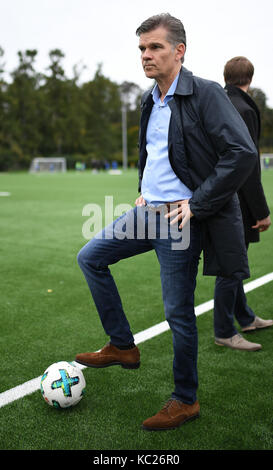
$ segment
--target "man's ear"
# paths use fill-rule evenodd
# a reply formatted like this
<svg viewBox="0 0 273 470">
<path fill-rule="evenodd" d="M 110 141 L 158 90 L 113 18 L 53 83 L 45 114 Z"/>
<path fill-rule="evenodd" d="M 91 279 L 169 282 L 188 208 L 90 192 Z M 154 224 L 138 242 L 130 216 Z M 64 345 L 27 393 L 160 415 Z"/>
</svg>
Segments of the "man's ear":
<svg viewBox="0 0 273 470">
<path fill-rule="evenodd" d="M 185 44 L 181 43 L 179 43 L 176 47 L 176 57 L 179 62 L 184 56 L 186 49 L 186 48 Z"/>
</svg>

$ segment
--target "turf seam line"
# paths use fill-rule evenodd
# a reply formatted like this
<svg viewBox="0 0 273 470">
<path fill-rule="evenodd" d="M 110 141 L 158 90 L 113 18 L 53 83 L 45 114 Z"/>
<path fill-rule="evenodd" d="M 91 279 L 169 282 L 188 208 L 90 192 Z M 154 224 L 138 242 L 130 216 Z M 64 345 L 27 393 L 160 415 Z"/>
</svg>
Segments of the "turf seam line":
<svg viewBox="0 0 273 470">
<path fill-rule="evenodd" d="M 41 376 L 39 376 L 4 392 L 0 393 L 0 408 L 27 395 L 29 395 L 40 389 Z M 133 335 L 136 343 L 134 344 L 139 344 L 160 334 L 170 329 L 166 320 Z M 249 282 L 244 285 L 244 289 L 245 293 L 249 292 L 272 281 L 273 281 L 273 271 L 255 280 Z M 214 300 L 212 299 L 195 307 L 195 314 L 198 316 L 213 309 L 214 305 Z M 87 367 L 77 364 L 81 370 Z"/>
</svg>

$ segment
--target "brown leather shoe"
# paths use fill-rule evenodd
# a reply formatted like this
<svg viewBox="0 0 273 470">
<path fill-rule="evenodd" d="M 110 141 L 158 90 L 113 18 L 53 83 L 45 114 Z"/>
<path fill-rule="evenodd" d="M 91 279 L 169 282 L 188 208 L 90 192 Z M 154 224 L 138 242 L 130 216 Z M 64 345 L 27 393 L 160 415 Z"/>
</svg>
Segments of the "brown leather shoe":
<svg viewBox="0 0 273 470">
<path fill-rule="evenodd" d="M 170 399 L 160 411 L 155 415 L 150 418 L 146 419 L 142 424 L 142 429 L 151 431 L 164 430 L 169 430 L 174 429 L 180 426 L 187 421 L 192 420 L 199 417 L 200 413 L 200 406 L 197 400 L 193 405 L 186 404 L 180 401 L 174 399 Z"/>
<path fill-rule="evenodd" d="M 126 350 L 121 350 L 116 347 L 110 343 L 107 343 L 99 352 L 83 353 L 76 355 L 76 361 L 79 363 L 88 367 L 102 368 L 114 365 L 120 365 L 124 368 L 129 369 L 135 369 L 139 368 L 140 364 L 140 354 L 139 349 L 135 346 L 134 348 Z"/>
</svg>

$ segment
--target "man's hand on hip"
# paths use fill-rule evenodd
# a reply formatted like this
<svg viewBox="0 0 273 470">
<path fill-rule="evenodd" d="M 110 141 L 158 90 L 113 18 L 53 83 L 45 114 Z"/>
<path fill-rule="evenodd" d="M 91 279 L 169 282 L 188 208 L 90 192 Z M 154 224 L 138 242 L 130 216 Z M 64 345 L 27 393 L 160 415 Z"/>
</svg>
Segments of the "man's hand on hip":
<svg viewBox="0 0 273 470">
<path fill-rule="evenodd" d="M 137 206 L 145 206 L 146 204 L 146 202 L 142 195 L 141 195 L 136 199 L 135 204 Z"/>
<path fill-rule="evenodd" d="M 177 201 L 171 204 L 170 205 L 170 210 L 165 216 L 165 218 L 169 218 L 174 217 L 169 224 L 173 225 L 178 222 L 182 221 L 178 228 L 182 229 L 183 228 L 193 215 L 193 214 L 190 209 L 189 200 L 187 199 L 185 200 Z M 172 207 L 176 207 L 173 210 Z"/>
</svg>

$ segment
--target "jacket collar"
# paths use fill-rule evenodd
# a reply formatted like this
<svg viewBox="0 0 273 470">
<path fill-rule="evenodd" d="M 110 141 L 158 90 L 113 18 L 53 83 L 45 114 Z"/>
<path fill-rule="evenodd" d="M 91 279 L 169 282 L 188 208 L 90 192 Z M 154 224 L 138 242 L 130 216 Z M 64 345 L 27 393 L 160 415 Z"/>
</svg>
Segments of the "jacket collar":
<svg viewBox="0 0 273 470">
<path fill-rule="evenodd" d="M 233 96 L 240 96 L 248 105 L 252 107 L 260 119 L 260 112 L 258 107 L 255 102 L 250 95 L 238 87 L 237 87 L 233 85 L 226 85 L 225 88 L 224 88 L 230 97 Z"/>
<path fill-rule="evenodd" d="M 193 94 L 193 76 L 192 72 L 188 70 L 183 66 L 182 65 L 177 85 L 175 92 L 175 94 L 183 96 L 185 96 Z M 149 103 L 151 106 L 153 103 L 152 94 L 151 94 L 154 88 L 155 87 L 153 87 L 144 94 L 143 101 L 143 105 Z"/>
<path fill-rule="evenodd" d="M 185 96 L 193 94 L 193 76 L 192 72 L 188 70 L 183 66 L 181 68 L 180 74 L 175 92 L 175 94 Z"/>
</svg>

